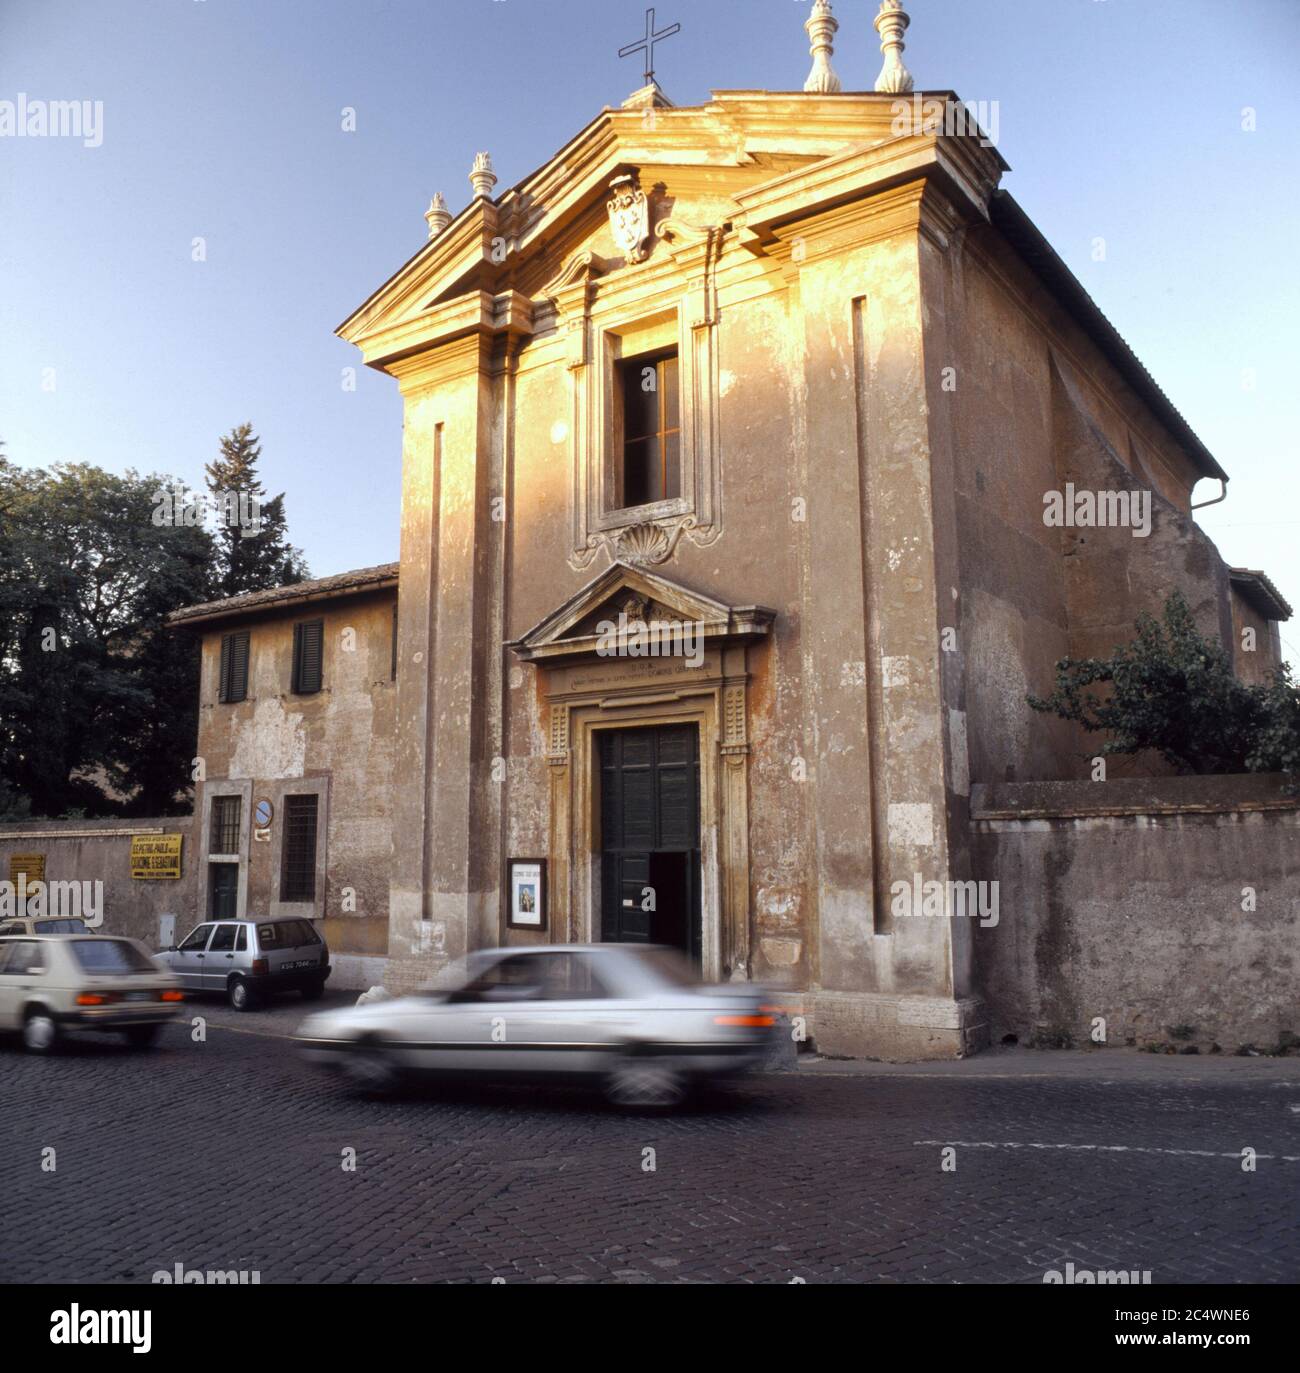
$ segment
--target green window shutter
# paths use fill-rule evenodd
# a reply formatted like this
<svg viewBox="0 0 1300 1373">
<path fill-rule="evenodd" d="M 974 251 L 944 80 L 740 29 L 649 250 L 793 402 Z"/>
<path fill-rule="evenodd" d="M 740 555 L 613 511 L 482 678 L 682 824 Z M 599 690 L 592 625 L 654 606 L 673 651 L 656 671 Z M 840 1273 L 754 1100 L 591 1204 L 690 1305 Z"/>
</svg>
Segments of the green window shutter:
<svg viewBox="0 0 1300 1373">
<path fill-rule="evenodd" d="M 226 634 L 222 640 L 219 679 L 219 702 L 224 703 L 237 703 L 246 700 L 249 656 L 249 631 Z"/>
<path fill-rule="evenodd" d="M 295 624 L 293 686 L 295 694 L 313 694 L 319 692 L 322 686 L 323 654 L 323 619 Z"/>
<path fill-rule="evenodd" d="M 231 702 L 243 702 L 247 696 L 250 636 L 248 630 L 232 635 L 231 672 L 227 699 Z"/>
</svg>

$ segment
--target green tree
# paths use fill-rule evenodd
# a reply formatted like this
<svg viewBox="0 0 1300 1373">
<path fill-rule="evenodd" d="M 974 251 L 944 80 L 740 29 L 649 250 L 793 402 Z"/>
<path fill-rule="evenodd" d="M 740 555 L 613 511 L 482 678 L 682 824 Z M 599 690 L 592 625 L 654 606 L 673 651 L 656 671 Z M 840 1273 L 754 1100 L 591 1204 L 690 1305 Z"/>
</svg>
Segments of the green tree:
<svg viewBox="0 0 1300 1373">
<path fill-rule="evenodd" d="M 1102 745 L 1101 754 L 1134 754 L 1153 749 L 1182 773 L 1300 772 L 1300 690 L 1286 665 L 1277 670 L 1267 685 L 1246 685 L 1235 676 L 1229 654 L 1219 642 L 1199 634 L 1184 596 L 1174 591 L 1166 602 L 1161 621 L 1145 613 L 1136 621 L 1137 637 L 1105 659 L 1064 659 L 1057 663 L 1055 688 L 1049 697 L 1028 696 L 1030 707 L 1077 723 L 1090 732 L 1104 731 L 1113 736 Z"/>
<path fill-rule="evenodd" d="M 156 521 L 157 495 L 168 479 L 129 472 L 119 477 L 84 463 L 24 472 L 7 463 L 0 467 L 0 751 L 0 774 L 37 815 L 169 812 L 184 804 L 197 721 L 198 647 L 186 636 L 171 634 L 164 621 L 170 611 L 213 595 L 213 538 L 204 528 Z"/>
<path fill-rule="evenodd" d="M 237 522 L 208 529 L 200 504 L 186 501 L 184 484 L 172 477 L 110 474 L 89 464 L 57 466 L 48 471 L 18 468 L 0 452 L 0 817 L 170 813 L 187 808 L 198 715 L 199 645 L 196 635 L 169 630 L 166 616 L 182 606 L 302 579 L 302 556 L 286 542 L 282 497 L 261 504 L 259 532 L 241 541 Z M 209 478 L 261 499 L 255 464 L 260 450 L 245 425 L 222 442 L 223 459 L 209 468 Z"/>
<path fill-rule="evenodd" d="M 223 597 L 299 582 L 308 575 L 302 553 L 288 542 L 283 493 L 268 499 L 257 470 L 262 447 L 250 424 L 245 422 L 220 439 L 220 456 L 206 467 L 208 489 L 217 515 L 217 593 Z"/>
</svg>

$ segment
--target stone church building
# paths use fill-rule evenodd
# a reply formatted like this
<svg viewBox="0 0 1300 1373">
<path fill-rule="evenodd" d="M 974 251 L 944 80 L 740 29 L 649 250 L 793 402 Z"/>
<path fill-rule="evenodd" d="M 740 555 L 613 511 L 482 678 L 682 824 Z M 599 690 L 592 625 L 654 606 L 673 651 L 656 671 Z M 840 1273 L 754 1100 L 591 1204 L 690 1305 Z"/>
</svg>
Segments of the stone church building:
<svg viewBox="0 0 1300 1373">
<path fill-rule="evenodd" d="M 484 153 L 474 161 L 472 199 L 454 218 L 435 197 L 427 242 L 337 330 L 400 389 L 405 413 L 399 562 L 179 612 L 174 622 L 203 633 L 198 914 L 270 909 L 316 917 L 353 984 L 413 988 L 467 949 L 541 941 L 649 939 L 689 950 L 709 979 L 756 979 L 780 987 L 823 1052 L 914 1058 L 968 1053 L 988 1040 L 989 1012 L 976 970 L 977 921 L 950 913 L 899 915 L 897 884 L 988 881 L 972 842 L 971 786 L 1088 777 L 1084 743 L 1065 724 L 1029 710 L 1026 693 L 1047 691 L 1058 658 L 1108 652 L 1176 588 L 1256 679 L 1275 661 L 1286 603 L 1262 572 L 1228 568 L 1192 518 L 1194 487 L 1214 497 L 1226 474 L 1000 182 L 1009 166 L 946 90 L 915 94 L 901 56 L 906 15 L 888 0 L 877 23 L 887 61 L 876 90 L 843 90 L 831 64 L 835 18 L 821 0 L 807 23 L 815 62 L 806 89 L 716 91 L 704 105 L 676 107 L 655 82 L 598 115 L 537 170 L 502 191 Z M 514 910 L 512 863 L 543 868 L 543 910 Z M 1003 896 L 1002 929 L 1018 918 Z"/>
</svg>

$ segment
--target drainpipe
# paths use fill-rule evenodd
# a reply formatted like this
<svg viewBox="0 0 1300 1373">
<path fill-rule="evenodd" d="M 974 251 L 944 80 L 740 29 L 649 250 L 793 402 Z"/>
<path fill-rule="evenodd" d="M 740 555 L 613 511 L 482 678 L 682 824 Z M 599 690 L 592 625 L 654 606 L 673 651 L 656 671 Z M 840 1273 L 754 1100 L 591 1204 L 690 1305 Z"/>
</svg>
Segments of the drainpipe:
<svg viewBox="0 0 1300 1373">
<path fill-rule="evenodd" d="M 1221 491 L 1219 495 L 1212 499 L 1198 503 L 1194 503 L 1189 507 L 1192 511 L 1219 503 L 1226 499 L 1227 491 L 1227 480 L 1220 477 Z"/>
</svg>

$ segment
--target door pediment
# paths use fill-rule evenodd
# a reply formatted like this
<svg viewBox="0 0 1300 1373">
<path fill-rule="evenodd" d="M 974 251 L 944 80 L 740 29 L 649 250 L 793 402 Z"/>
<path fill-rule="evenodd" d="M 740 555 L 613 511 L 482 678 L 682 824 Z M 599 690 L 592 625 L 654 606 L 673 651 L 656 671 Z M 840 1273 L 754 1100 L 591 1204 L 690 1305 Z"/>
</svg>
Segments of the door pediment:
<svg viewBox="0 0 1300 1373">
<path fill-rule="evenodd" d="M 775 618 L 774 610 L 758 605 L 733 606 L 632 565 L 616 562 L 519 638 L 506 644 L 525 662 L 556 662 L 607 656 L 611 633 L 641 632 L 651 644 L 660 636 L 667 638 L 680 633 L 682 624 L 694 626 L 694 634 L 706 644 L 741 643 L 766 637 Z"/>
</svg>

